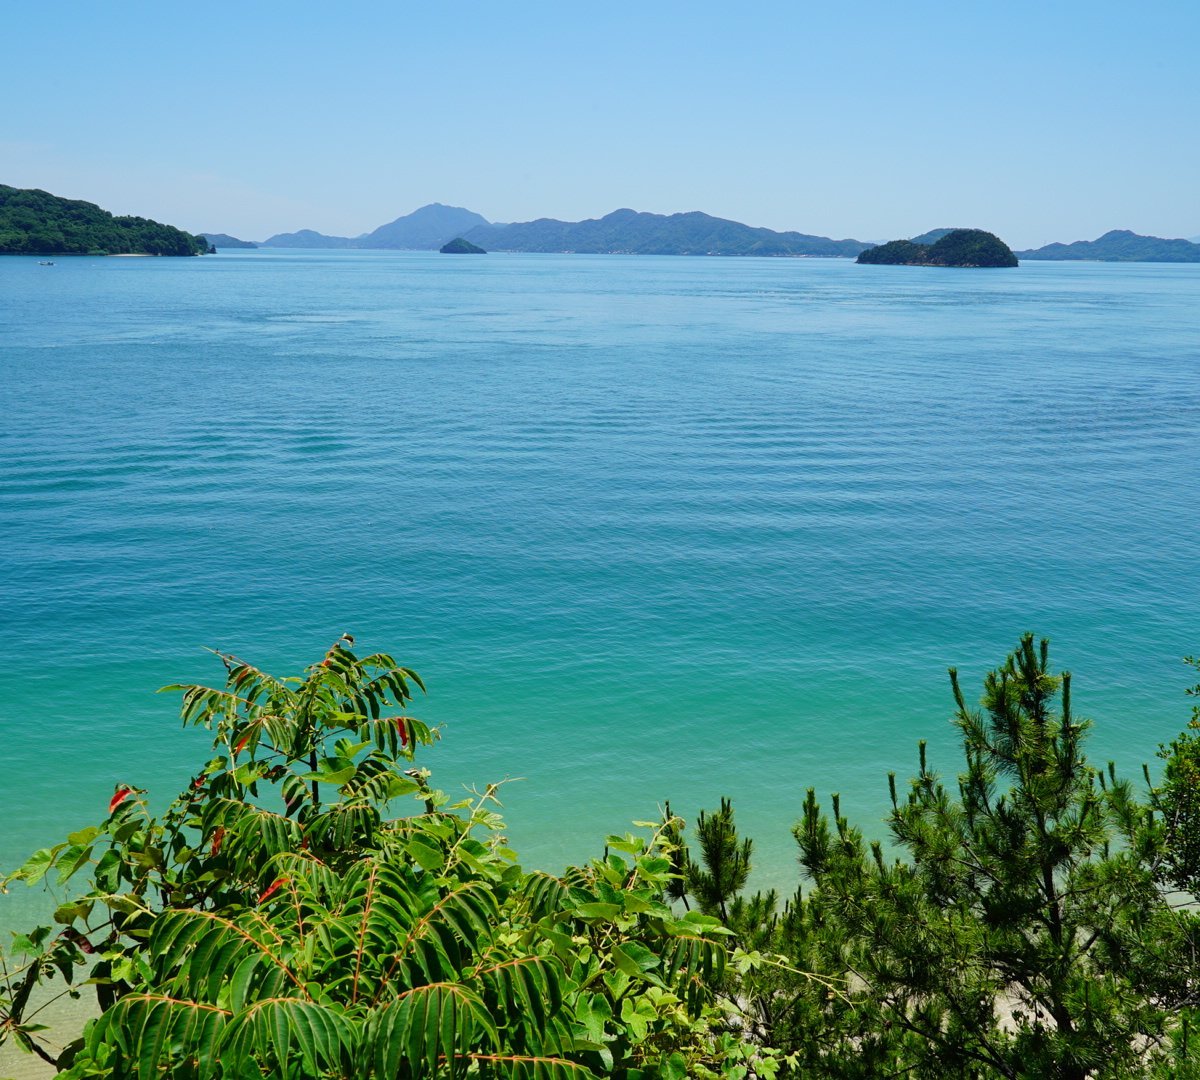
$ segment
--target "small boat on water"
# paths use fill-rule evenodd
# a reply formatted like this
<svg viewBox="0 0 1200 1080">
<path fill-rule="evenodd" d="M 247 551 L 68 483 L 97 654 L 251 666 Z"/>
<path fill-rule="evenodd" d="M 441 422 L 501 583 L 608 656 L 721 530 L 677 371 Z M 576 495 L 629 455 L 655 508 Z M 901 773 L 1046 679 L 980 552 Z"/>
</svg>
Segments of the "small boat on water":
<svg viewBox="0 0 1200 1080">
<path fill-rule="evenodd" d="M 56 264 L 52 261 L 39 261 L 37 265 L 44 266 L 53 266 Z"/>
</svg>

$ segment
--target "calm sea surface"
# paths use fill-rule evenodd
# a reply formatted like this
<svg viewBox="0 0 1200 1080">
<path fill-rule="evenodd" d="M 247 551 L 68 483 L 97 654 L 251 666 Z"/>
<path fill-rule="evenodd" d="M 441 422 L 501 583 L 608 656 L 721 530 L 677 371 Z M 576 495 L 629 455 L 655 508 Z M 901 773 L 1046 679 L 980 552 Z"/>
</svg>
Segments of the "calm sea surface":
<svg viewBox="0 0 1200 1080">
<path fill-rule="evenodd" d="M 117 780 L 171 796 L 208 749 L 204 737 L 179 730 L 176 698 L 153 693 L 165 682 L 220 679 L 209 645 L 285 673 L 318 658 L 343 630 L 422 672 L 431 691 L 414 712 L 446 731 L 425 762 L 448 791 L 505 777 L 512 842 L 531 863 L 554 868 L 599 852 L 605 834 L 654 815 L 665 798 L 686 815 L 732 794 L 743 829 L 756 838 L 760 882 L 790 887 L 796 878 L 790 830 L 807 787 L 840 792 L 849 816 L 881 836 L 889 768 L 908 776 L 922 737 L 940 768 L 956 770 L 946 666 L 957 665 L 972 692 L 1027 628 L 1051 637 L 1058 665 L 1074 670 L 1076 709 L 1096 719 L 1091 755 L 1133 773 L 1188 721 L 1186 652 L 1200 651 L 1200 266 L 1029 264 L 1011 272 L 859 267 L 845 261 L 279 252 L 259 251 L 193 259 L 0 259 L 0 594 L 5 660 L 0 667 L 0 868 L 102 814 Z M 34 901 L 13 893 L 0 924 Z"/>
</svg>

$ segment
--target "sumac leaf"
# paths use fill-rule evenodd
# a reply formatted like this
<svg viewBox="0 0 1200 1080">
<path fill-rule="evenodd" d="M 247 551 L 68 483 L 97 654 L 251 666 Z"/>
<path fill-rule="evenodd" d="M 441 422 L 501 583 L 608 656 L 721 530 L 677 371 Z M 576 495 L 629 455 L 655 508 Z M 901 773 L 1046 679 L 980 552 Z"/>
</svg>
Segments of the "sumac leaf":
<svg viewBox="0 0 1200 1080">
<path fill-rule="evenodd" d="M 108 808 L 109 815 L 111 815 L 121 803 L 135 793 L 135 789 L 125 785 L 118 785 L 114 795 L 110 801 Z"/>
<path fill-rule="evenodd" d="M 278 891 L 289 880 L 286 876 L 282 876 L 275 879 L 264 891 L 260 896 L 258 902 L 260 904 L 264 903 Z"/>
</svg>

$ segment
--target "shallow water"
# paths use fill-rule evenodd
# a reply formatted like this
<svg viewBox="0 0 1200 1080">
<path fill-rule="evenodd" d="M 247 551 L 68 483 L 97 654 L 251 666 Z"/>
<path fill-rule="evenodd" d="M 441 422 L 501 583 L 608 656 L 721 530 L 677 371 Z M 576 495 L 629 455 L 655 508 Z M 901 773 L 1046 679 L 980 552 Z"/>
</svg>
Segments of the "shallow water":
<svg viewBox="0 0 1200 1080">
<path fill-rule="evenodd" d="M 728 794 L 757 846 L 760 883 L 794 884 L 790 831 L 808 786 L 841 793 L 847 814 L 881 836 L 889 768 L 908 775 L 921 737 L 944 769 L 955 770 L 946 666 L 958 665 L 970 690 L 1028 628 L 1052 638 L 1058 663 L 1074 670 L 1076 710 L 1096 718 L 1092 755 L 1133 772 L 1187 722 L 1185 653 L 1196 650 L 1200 267 L 1039 263 L 995 272 L 856 266 L 845 261 L 501 255 L 459 260 L 423 253 L 254 251 L 189 260 L 0 259 L 0 599 L 9 661 L 0 670 L 0 868 L 102 814 L 117 780 L 172 795 L 207 749 L 203 737 L 180 733 L 174 699 L 153 694 L 163 683 L 219 678 L 209 645 L 285 672 L 317 658 L 344 629 L 421 671 L 431 691 L 415 712 L 447 730 L 427 762 L 444 788 L 520 776 L 505 792 L 513 843 L 531 863 L 554 868 L 599 852 L 605 834 L 654 815 L 663 798 L 688 815 Z M 22 891 L 3 900 L 5 925 L 38 902 Z"/>
</svg>

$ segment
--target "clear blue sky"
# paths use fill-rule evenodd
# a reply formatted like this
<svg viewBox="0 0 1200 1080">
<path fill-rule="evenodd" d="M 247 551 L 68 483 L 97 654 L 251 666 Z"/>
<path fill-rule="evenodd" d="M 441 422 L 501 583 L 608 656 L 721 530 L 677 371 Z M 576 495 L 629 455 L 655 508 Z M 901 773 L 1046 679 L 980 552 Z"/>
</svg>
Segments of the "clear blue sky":
<svg viewBox="0 0 1200 1080">
<path fill-rule="evenodd" d="M 1007 0 L 690 3 L 376 3 L 258 2 L 10 4 L 5 13 L 0 182 L 37 187 L 197 230 L 226 231 L 252 239 L 303 227 L 354 236 L 430 201 L 464 205 L 498 221 L 598 216 L 620 206 L 660 212 L 696 209 L 758 225 L 875 241 L 951 224 L 992 228 L 1016 247 L 1095 236 L 1114 226 L 1167 236 L 1200 234 L 1200 2 Z"/>
</svg>

